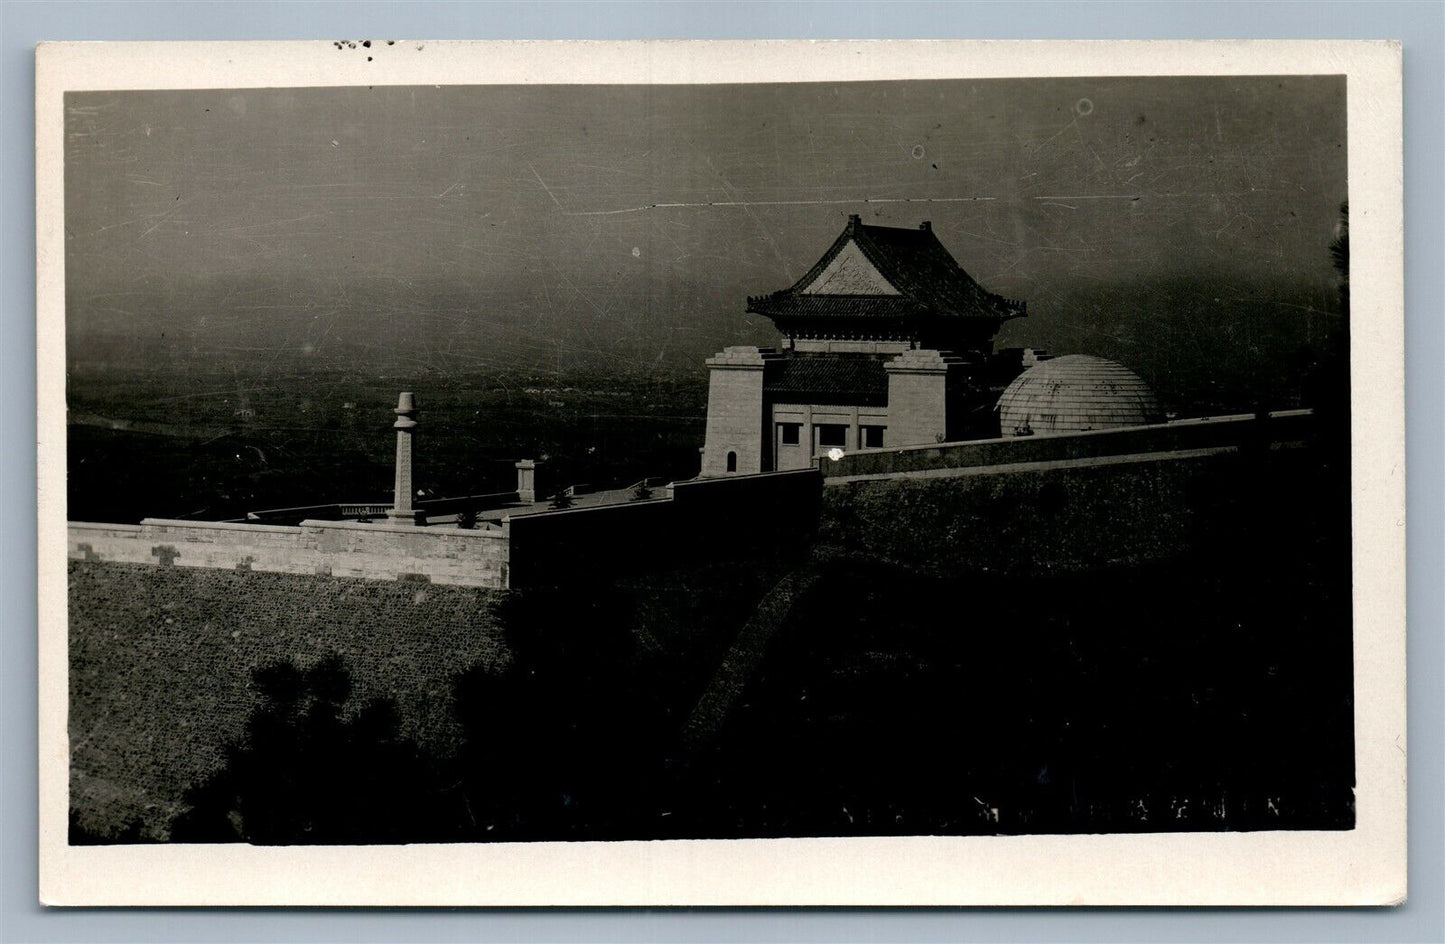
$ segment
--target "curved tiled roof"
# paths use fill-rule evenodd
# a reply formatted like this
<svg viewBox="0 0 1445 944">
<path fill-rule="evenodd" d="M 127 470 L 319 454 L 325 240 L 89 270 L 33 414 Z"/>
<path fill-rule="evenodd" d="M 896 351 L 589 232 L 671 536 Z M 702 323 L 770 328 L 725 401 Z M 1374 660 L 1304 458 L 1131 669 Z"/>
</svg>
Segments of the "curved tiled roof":
<svg viewBox="0 0 1445 944">
<path fill-rule="evenodd" d="M 851 319 L 864 317 L 898 319 L 926 314 L 928 310 L 916 301 L 905 296 L 796 294 L 790 291 L 777 293 L 760 299 L 750 299 L 750 310 L 757 310 L 775 316 L 807 316 Z"/>
<path fill-rule="evenodd" d="M 856 215 L 850 217 L 848 225 L 810 271 L 788 289 L 748 299 L 748 311 L 773 317 L 796 318 L 851 316 L 874 317 L 918 316 L 952 318 L 978 318 L 997 322 L 1025 315 L 1025 305 L 984 290 L 955 260 L 926 223 L 918 229 L 864 225 Z M 814 294 L 807 291 L 839 254 L 852 243 L 899 294 L 895 296 L 847 294 Z"/>
<path fill-rule="evenodd" d="M 1116 362 L 1089 355 L 1068 355 L 1040 362 L 1021 374 L 1004 390 L 998 402 L 1000 428 L 1004 436 L 1038 433 L 1081 431 L 1144 425 L 1162 420 L 1162 412 L 1152 391 L 1136 374 Z"/>
</svg>

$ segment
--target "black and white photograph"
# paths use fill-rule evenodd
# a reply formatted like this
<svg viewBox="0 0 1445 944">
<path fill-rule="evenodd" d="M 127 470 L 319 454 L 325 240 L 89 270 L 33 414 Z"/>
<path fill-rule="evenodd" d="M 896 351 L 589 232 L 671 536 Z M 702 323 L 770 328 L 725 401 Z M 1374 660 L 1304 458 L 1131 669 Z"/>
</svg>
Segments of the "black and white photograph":
<svg viewBox="0 0 1445 944">
<path fill-rule="evenodd" d="M 64 814 L 58 853 L 285 854 L 316 846 L 381 856 L 410 849 L 789 849 L 792 840 L 968 840 L 975 856 L 1031 843 L 1245 841 L 1263 871 L 1272 841 L 1363 837 L 1362 780 L 1379 758 L 1403 684 L 1403 617 L 1362 593 L 1361 560 L 1394 561 L 1360 502 L 1403 412 L 1388 384 L 1362 389 L 1361 376 L 1395 377 L 1390 291 L 1351 290 L 1351 246 L 1390 270 L 1377 195 L 1357 195 L 1360 142 L 1343 68 L 1188 74 L 1062 73 L 880 77 L 881 51 L 866 77 L 616 81 L 529 74 L 521 81 L 407 81 L 403 65 L 434 52 L 417 41 L 301 43 L 298 60 L 392 69 L 386 81 L 124 84 L 57 90 L 54 246 L 52 382 L 49 499 L 64 532 L 55 691 Z M 1403 795 L 1371 818 L 1403 824 Z"/>
</svg>

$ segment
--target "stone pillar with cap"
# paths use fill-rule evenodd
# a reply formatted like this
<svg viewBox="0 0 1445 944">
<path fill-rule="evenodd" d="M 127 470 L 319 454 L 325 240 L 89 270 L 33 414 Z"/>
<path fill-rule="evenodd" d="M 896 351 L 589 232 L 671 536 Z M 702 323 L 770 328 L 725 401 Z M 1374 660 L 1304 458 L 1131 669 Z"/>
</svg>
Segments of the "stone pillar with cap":
<svg viewBox="0 0 1445 944">
<path fill-rule="evenodd" d="M 514 467 L 517 471 L 517 489 L 519 501 L 529 503 L 536 502 L 536 482 L 537 460 L 525 459 L 516 462 Z"/>
<path fill-rule="evenodd" d="M 961 419 L 949 415 L 949 404 L 955 400 L 963 379 L 963 360 L 949 352 L 930 349 L 911 349 L 886 362 L 884 368 L 888 378 L 888 417 L 884 443 L 886 447 L 929 445 L 946 441 Z"/>
<path fill-rule="evenodd" d="M 390 521 L 397 524 L 420 524 L 423 520 L 423 513 L 413 509 L 413 483 L 412 472 L 413 438 L 417 425 L 417 410 L 413 393 L 403 391 L 399 396 L 398 404 L 394 411 L 397 417 L 394 426 L 397 432 L 395 476 L 394 507 L 386 513 Z"/>
<path fill-rule="evenodd" d="M 745 346 L 730 346 L 705 362 L 710 369 L 708 406 L 701 476 L 755 473 L 773 470 L 771 441 L 773 427 L 764 391 L 766 366 L 783 358 L 774 350 Z"/>
</svg>

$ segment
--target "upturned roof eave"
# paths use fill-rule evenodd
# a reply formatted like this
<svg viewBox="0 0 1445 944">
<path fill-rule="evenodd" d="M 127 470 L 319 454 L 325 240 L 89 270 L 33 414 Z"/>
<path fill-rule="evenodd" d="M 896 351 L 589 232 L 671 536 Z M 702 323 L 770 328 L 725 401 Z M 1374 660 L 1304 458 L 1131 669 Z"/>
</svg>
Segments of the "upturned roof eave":
<svg viewBox="0 0 1445 944">
<path fill-rule="evenodd" d="M 896 302 L 901 296 L 803 295 L 788 289 L 765 296 L 748 297 L 746 312 L 772 318 L 799 318 L 807 320 L 838 318 L 875 318 L 881 320 L 916 319 L 937 320 L 995 320 L 1001 322 L 1027 316 L 1026 308 L 1016 307 L 1004 301 L 992 311 L 976 310 L 969 311 L 941 309 L 921 304 L 906 296 L 901 298 L 915 306 L 909 310 L 899 310 L 888 312 L 871 312 L 866 310 L 869 302 Z M 846 303 L 841 310 L 815 313 L 786 304 L 804 298 L 855 303 L 857 310 L 849 311 Z"/>
<path fill-rule="evenodd" d="M 795 309 L 780 310 L 780 305 L 806 298 L 854 301 L 864 306 L 869 301 L 893 305 L 895 311 L 872 313 L 873 317 L 895 320 L 900 317 L 946 320 L 965 319 L 1003 322 L 1026 315 L 1026 303 L 988 292 L 961 267 L 930 227 L 917 231 L 894 227 L 870 227 L 854 214 L 846 226 L 812 267 L 790 287 L 763 296 L 749 297 L 747 312 L 776 319 L 780 317 L 809 319 L 841 317 L 850 318 L 871 316 L 867 311 L 806 312 Z M 851 241 L 885 279 L 899 290 L 899 295 L 813 295 L 803 291 L 817 280 L 838 255 Z M 955 305 L 939 305 L 942 300 L 927 282 L 920 282 L 918 273 L 896 263 L 896 252 L 883 250 L 875 240 L 876 235 L 895 232 L 921 244 L 917 249 L 926 257 L 931 257 L 948 279 L 959 283 L 951 292 L 960 303 L 965 297 L 977 302 L 966 308 Z M 911 310 L 897 311 L 900 300 L 912 306 Z"/>
</svg>

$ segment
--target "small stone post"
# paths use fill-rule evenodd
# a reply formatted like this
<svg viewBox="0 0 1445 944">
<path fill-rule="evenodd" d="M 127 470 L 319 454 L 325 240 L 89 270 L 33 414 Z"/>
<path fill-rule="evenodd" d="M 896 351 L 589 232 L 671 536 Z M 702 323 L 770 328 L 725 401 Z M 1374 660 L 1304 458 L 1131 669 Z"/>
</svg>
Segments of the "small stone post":
<svg viewBox="0 0 1445 944">
<path fill-rule="evenodd" d="M 519 501 L 529 503 L 536 502 L 536 460 L 524 459 L 514 463 L 517 471 L 517 489 Z"/>
<path fill-rule="evenodd" d="M 399 396 L 398 404 L 394 412 L 397 416 L 394 426 L 397 432 L 395 476 L 394 507 L 387 512 L 388 518 L 395 524 L 420 524 L 421 514 L 413 509 L 413 483 L 412 474 L 413 436 L 418 424 L 416 420 L 417 410 L 413 393 L 403 391 Z"/>
</svg>

